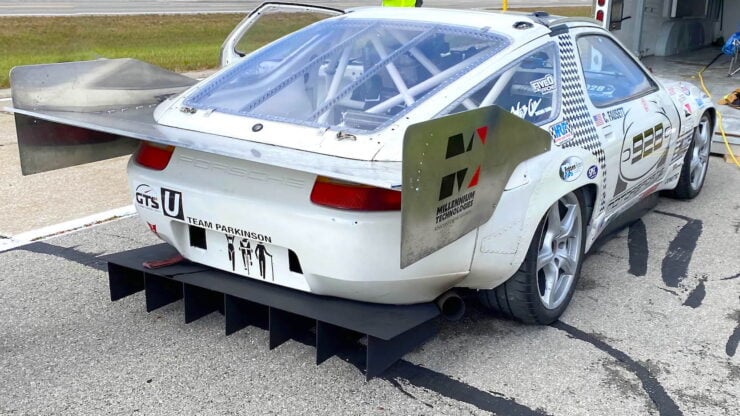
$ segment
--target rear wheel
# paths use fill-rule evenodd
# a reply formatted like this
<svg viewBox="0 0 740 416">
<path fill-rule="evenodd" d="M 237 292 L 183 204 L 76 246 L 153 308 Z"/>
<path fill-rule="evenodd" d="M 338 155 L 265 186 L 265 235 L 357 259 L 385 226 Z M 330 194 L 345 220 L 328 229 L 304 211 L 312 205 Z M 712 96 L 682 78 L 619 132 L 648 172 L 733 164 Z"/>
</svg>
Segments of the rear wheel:
<svg viewBox="0 0 740 416">
<path fill-rule="evenodd" d="M 564 196 L 551 206 L 539 224 L 521 267 L 508 281 L 496 288 L 479 292 L 481 301 L 484 305 L 509 317 L 526 323 L 537 324 L 548 324 L 557 320 L 567 307 L 572 297 L 582 264 L 585 239 L 585 204 L 581 192 L 573 192 Z"/>
<path fill-rule="evenodd" d="M 701 118 L 699 124 L 694 131 L 692 142 L 689 147 L 684 158 L 684 162 L 676 188 L 667 192 L 669 196 L 680 199 L 691 199 L 697 196 L 701 190 L 706 176 L 711 143 L 712 122 L 708 113 L 704 113 Z"/>
</svg>

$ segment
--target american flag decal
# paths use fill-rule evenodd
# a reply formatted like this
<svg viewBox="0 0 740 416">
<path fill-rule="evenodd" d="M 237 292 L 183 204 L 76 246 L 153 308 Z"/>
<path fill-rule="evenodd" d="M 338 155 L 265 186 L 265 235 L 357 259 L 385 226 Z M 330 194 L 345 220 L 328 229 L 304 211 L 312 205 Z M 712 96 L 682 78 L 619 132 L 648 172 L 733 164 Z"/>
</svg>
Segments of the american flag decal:
<svg viewBox="0 0 740 416">
<path fill-rule="evenodd" d="M 594 122 L 597 127 L 604 125 L 606 121 L 605 120 L 603 113 L 601 113 L 593 116 Z"/>
</svg>

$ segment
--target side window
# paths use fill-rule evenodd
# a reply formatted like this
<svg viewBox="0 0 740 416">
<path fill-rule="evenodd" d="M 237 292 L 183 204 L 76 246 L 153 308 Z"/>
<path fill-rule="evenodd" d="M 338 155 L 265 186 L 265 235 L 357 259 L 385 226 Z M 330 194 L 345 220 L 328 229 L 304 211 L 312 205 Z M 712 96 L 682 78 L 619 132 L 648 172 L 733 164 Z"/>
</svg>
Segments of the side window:
<svg viewBox="0 0 740 416">
<path fill-rule="evenodd" d="M 626 52 L 608 37 L 596 35 L 578 37 L 577 44 L 586 84 L 588 94 L 593 104 L 597 107 L 605 107 L 625 100 L 631 97 L 643 94 L 656 87 L 641 69 Z"/>
<path fill-rule="evenodd" d="M 493 75 L 458 99 L 449 107 L 443 111 L 440 115 L 452 114 L 494 104 L 499 106 L 532 123 L 540 125 L 552 120 L 557 114 L 557 96 L 554 91 L 558 88 L 557 51 L 553 43 L 528 54 L 499 73 Z"/>
</svg>

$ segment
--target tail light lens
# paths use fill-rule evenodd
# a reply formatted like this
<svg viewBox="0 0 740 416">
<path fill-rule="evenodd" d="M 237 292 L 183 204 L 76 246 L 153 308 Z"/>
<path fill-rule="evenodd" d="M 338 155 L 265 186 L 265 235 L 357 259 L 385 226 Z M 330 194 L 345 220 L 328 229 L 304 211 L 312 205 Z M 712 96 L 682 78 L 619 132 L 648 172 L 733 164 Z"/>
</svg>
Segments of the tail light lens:
<svg viewBox="0 0 740 416">
<path fill-rule="evenodd" d="M 596 14 L 596 19 L 601 22 L 604 22 L 604 12 L 602 10 L 598 10 Z"/>
<path fill-rule="evenodd" d="M 400 210 L 401 206 L 401 192 L 380 188 L 319 176 L 316 180 L 311 195 L 311 202 L 320 205 L 340 209 L 364 211 L 381 211 Z"/>
<path fill-rule="evenodd" d="M 171 158 L 175 148 L 174 146 L 169 146 L 148 142 L 142 142 L 135 156 L 135 161 L 140 165 L 155 170 L 162 170 L 166 168 Z"/>
</svg>

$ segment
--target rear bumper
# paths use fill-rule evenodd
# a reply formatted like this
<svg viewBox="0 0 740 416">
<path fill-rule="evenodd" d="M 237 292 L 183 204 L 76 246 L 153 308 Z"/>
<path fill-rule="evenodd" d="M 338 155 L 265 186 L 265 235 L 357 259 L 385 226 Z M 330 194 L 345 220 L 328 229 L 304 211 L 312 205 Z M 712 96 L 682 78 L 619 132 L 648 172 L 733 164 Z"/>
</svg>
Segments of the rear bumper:
<svg viewBox="0 0 740 416">
<path fill-rule="evenodd" d="M 430 301 L 458 283 L 468 274 L 475 243 L 475 231 L 405 269 L 400 269 L 401 212 L 362 212 L 338 210 L 315 205 L 310 202 L 310 193 L 316 176 L 312 174 L 179 149 L 165 171 L 153 171 L 129 162 L 129 179 L 137 210 L 142 220 L 155 228 L 160 238 L 172 245 L 187 259 L 219 269 L 307 292 L 375 303 L 406 304 Z M 136 191 L 144 184 L 159 204 L 148 204 Z M 203 229 L 205 244 L 193 244 L 192 227 Z M 263 244 L 263 262 L 258 258 L 255 247 Z"/>
</svg>

